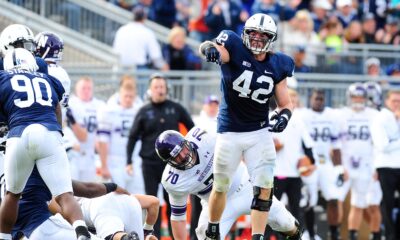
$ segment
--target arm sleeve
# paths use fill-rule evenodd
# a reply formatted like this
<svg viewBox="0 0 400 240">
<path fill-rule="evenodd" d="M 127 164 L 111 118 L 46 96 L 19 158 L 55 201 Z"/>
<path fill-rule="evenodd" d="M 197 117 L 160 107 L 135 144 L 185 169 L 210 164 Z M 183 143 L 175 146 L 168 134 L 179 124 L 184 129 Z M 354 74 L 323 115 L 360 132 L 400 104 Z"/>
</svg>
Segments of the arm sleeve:
<svg viewBox="0 0 400 240">
<path fill-rule="evenodd" d="M 187 193 L 183 193 L 169 190 L 168 192 L 170 200 L 171 208 L 171 220 L 177 221 L 186 220 L 187 200 L 189 194 Z"/>
<path fill-rule="evenodd" d="M 141 135 L 142 125 L 142 118 L 143 112 L 141 111 L 139 111 L 136 117 L 130 130 L 128 139 L 127 148 L 127 164 L 132 164 L 132 158 L 135 145 Z"/>
</svg>

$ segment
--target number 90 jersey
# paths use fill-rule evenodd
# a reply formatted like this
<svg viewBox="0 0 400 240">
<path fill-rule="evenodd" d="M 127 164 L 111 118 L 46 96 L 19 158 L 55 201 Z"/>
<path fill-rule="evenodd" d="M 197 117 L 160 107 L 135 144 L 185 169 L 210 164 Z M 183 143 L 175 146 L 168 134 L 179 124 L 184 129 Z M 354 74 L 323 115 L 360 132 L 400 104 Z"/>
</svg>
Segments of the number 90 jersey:
<svg viewBox="0 0 400 240">
<path fill-rule="evenodd" d="M 0 107 L 7 120 L 10 131 L 8 137 L 20 137 L 23 131 L 28 125 L 37 123 L 42 125 L 51 131 L 61 131 L 61 127 L 56 118 L 55 110 L 64 93 L 64 89 L 60 82 L 53 77 L 41 73 L 22 70 L 15 70 L 11 71 L 0 71 Z"/>
<path fill-rule="evenodd" d="M 195 126 L 186 135 L 185 139 L 189 141 L 196 150 L 198 154 L 197 162 L 195 166 L 187 170 L 179 170 L 167 164 L 162 175 L 162 184 L 168 193 L 169 195 L 171 206 L 172 220 L 181 220 L 186 219 L 186 204 L 189 194 L 193 194 L 196 195 L 202 199 L 208 201 L 209 196 L 212 189 L 213 181 L 213 162 L 215 141 L 215 137 L 200 128 Z M 241 167 L 236 173 L 232 180 L 231 188 L 228 193 L 228 197 L 236 191 L 244 182 L 249 181 L 249 178 L 245 167 Z"/>
<path fill-rule="evenodd" d="M 242 40 L 237 34 L 232 31 L 223 30 L 216 39 L 217 44 L 223 45 L 229 53 L 230 61 L 221 65 L 222 76 L 221 83 L 222 98 L 220 106 L 218 121 L 218 132 L 245 132 L 254 131 L 268 126 L 268 100 L 273 96 L 275 85 L 286 78 L 293 76 L 294 66 L 294 62 L 290 57 L 282 53 L 267 53 L 267 58 L 263 61 L 257 61 L 251 51 L 243 44 Z"/>
</svg>

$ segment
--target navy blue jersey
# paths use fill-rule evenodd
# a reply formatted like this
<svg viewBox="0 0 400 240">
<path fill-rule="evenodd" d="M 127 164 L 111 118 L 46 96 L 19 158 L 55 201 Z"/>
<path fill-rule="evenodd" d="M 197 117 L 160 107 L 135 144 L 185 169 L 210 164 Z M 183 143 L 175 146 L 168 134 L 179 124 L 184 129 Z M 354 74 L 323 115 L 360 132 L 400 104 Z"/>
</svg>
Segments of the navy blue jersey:
<svg viewBox="0 0 400 240">
<path fill-rule="evenodd" d="M 46 62 L 41 58 L 39 57 L 35 57 L 37 65 L 38 65 L 39 69 L 38 68 L 37 72 L 40 72 L 45 74 L 48 75 L 48 66 Z M 3 61 L 3 59 L 0 59 L 0 70 L 4 70 Z"/>
<path fill-rule="evenodd" d="M 24 70 L 13 70 L 11 71 L 0 71 L 0 104 L 1 112 L 7 120 L 8 126 L 10 130 L 8 137 L 19 137 L 27 126 L 31 124 L 41 124 L 51 131 L 61 131 L 61 127 L 57 120 L 55 112 L 56 107 L 63 95 L 64 89 L 60 82 L 56 78 L 37 72 L 32 72 Z"/>
<path fill-rule="evenodd" d="M 22 193 L 21 198 L 19 201 L 18 216 L 16 223 L 14 226 L 12 231 L 13 239 L 20 239 L 16 237 L 21 235 L 23 235 L 29 238 L 32 232 L 45 221 L 51 216 L 51 214 L 48 209 L 47 201 L 50 201 L 52 197 L 50 190 L 47 187 L 40 175 L 37 168 L 35 166 L 32 172 Z"/>
<path fill-rule="evenodd" d="M 221 65 L 222 76 L 221 87 L 222 97 L 218 119 L 218 132 L 243 132 L 254 131 L 268 126 L 269 99 L 274 95 L 274 86 L 286 78 L 293 75 L 294 67 L 294 62 L 290 57 L 282 53 L 269 53 L 264 61 L 257 61 L 254 57 L 253 53 L 243 44 L 242 40 L 237 34 L 232 31 L 223 30 L 217 38 L 217 43 L 221 44 L 228 50 L 230 57 L 230 62 Z"/>
</svg>

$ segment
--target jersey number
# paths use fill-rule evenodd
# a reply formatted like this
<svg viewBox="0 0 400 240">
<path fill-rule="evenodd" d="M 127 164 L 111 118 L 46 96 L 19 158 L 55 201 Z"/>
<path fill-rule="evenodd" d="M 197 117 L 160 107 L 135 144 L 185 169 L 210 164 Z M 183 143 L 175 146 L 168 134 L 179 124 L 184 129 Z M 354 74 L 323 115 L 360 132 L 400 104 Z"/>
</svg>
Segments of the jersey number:
<svg viewBox="0 0 400 240">
<path fill-rule="evenodd" d="M 314 141 L 320 141 L 318 140 L 325 142 L 329 141 L 331 138 L 331 133 L 330 128 L 326 127 L 324 127 L 321 129 L 319 129 L 315 127 L 314 129 L 313 127 L 313 133 L 310 135 L 313 137 Z"/>
<path fill-rule="evenodd" d="M 268 101 L 268 97 L 263 98 L 262 99 L 260 95 L 268 95 L 272 92 L 273 88 L 273 79 L 267 76 L 263 75 L 259 76 L 256 81 L 260 83 L 266 82 L 268 86 L 265 90 L 265 88 L 259 88 L 253 91 L 250 88 L 253 72 L 248 70 L 245 70 L 233 83 L 233 89 L 239 92 L 239 97 L 242 97 L 247 98 L 251 97 L 251 99 L 259 103 L 264 104 Z"/>
<path fill-rule="evenodd" d="M 368 140 L 370 137 L 369 127 L 366 125 L 359 126 L 358 130 L 356 125 L 349 125 L 347 135 L 348 133 L 348 140 L 357 140 L 355 139 L 364 140 Z"/>
<path fill-rule="evenodd" d="M 11 78 L 11 85 L 14 91 L 25 93 L 27 94 L 27 98 L 23 100 L 23 99 L 19 98 L 14 100 L 14 103 L 17 107 L 22 108 L 30 107 L 35 102 L 40 104 L 44 106 L 52 106 L 52 93 L 50 84 L 46 80 L 42 78 L 38 77 L 33 78 L 32 80 L 27 77 L 23 75 L 16 75 Z"/>
<path fill-rule="evenodd" d="M 171 171 L 168 172 L 169 175 L 166 180 L 167 181 L 169 181 L 170 179 L 171 184 L 176 184 L 179 178 L 179 174 L 177 174 Z"/>
</svg>

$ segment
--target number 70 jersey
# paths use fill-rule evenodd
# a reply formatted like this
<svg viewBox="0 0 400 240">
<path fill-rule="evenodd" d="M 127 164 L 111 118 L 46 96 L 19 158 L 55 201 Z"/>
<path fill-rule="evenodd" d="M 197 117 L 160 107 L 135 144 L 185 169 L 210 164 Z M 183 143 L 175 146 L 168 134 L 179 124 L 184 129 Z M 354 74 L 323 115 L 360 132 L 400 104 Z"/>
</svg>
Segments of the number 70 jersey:
<svg viewBox="0 0 400 240">
<path fill-rule="evenodd" d="M 56 118 L 55 110 L 64 93 L 64 89 L 60 82 L 53 77 L 37 72 L 33 72 L 22 70 L 14 70 L 12 71 L 0 71 L 0 107 L 4 116 L 7 120 L 10 131 L 8 137 L 19 137 L 28 125 L 37 123 L 42 125 L 51 131 L 61 131 L 61 127 Z"/>
</svg>

